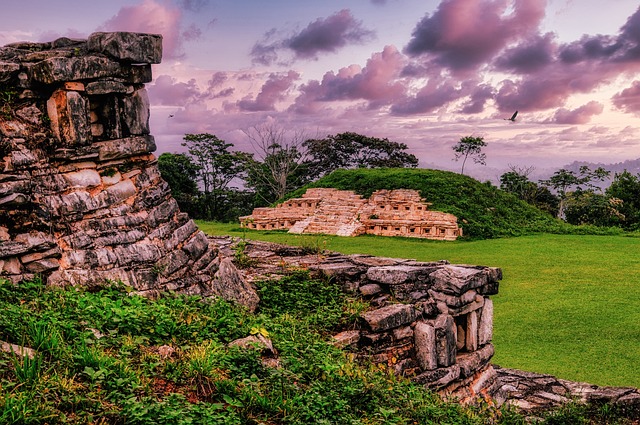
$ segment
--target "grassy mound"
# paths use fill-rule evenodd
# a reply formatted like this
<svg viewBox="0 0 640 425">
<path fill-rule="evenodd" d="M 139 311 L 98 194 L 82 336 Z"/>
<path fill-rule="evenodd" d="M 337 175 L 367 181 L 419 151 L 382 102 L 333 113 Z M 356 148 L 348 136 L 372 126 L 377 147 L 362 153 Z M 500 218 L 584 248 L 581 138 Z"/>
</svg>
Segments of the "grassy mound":
<svg viewBox="0 0 640 425">
<path fill-rule="evenodd" d="M 433 204 L 430 209 L 455 214 L 458 218 L 458 223 L 463 229 L 466 238 L 475 239 L 485 239 L 514 236 L 519 236 L 536 233 L 601 233 L 603 230 L 579 228 L 567 224 L 499 189 L 488 182 L 482 183 L 470 177 L 452 172 L 424 169 L 356 169 L 354 170 L 339 170 L 291 194 L 290 197 L 300 197 L 309 187 L 328 187 L 353 191 L 368 198 L 374 191 L 382 189 L 416 189 L 429 202 Z"/>
</svg>

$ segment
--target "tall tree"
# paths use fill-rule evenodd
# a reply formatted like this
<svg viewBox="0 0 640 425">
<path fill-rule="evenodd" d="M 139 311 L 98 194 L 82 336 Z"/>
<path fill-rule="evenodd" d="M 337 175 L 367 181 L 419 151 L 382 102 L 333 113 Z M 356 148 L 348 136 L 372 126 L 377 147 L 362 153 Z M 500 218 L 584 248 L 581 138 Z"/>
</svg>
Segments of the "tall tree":
<svg viewBox="0 0 640 425">
<path fill-rule="evenodd" d="M 461 157 L 463 160 L 461 174 L 464 174 L 464 170 L 465 164 L 468 158 L 471 157 L 475 163 L 486 165 L 486 154 L 482 153 L 482 148 L 488 146 L 483 137 L 465 136 L 467 137 L 462 137 L 458 143 L 452 147 L 455 153 L 455 161 L 458 161 Z"/>
<path fill-rule="evenodd" d="M 621 173 L 616 173 L 611 184 L 606 190 L 606 195 L 615 198 L 620 199 L 623 203 L 619 210 L 625 215 L 624 226 L 630 229 L 638 229 L 640 226 L 640 174 L 634 175 L 626 170 Z"/>
<path fill-rule="evenodd" d="M 337 169 L 344 168 L 403 168 L 407 167 L 414 168 L 418 165 L 418 159 L 413 155 L 406 152 L 407 145 L 390 141 L 386 138 L 382 139 L 366 136 L 351 132 L 347 132 L 334 135 L 330 135 L 323 139 L 309 139 L 304 142 L 309 158 L 307 162 L 309 169 L 309 173 L 313 179 L 319 178 Z"/>
<path fill-rule="evenodd" d="M 500 176 L 500 189 L 516 195 L 520 199 L 530 203 L 530 201 L 533 197 L 534 188 L 535 184 L 529 180 L 529 175 L 533 172 L 534 168 L 530 167 L 523 168 L 510 165 L 510 171 L 505 173 Z"/>
<path fill-rule="evenodd" d="M 182 145 L 188 148 L 188 154 L 198 169 L 198 177 L 203 189 L 201 199 L 202 213 L 206 219 L 216 219 L 222 214 L 225 207 L 225 199 L 230 185 L 233 180 L 243 178 L 245 174 L 245 165 L 247 158 L 247 153 L 228 150 L 234 145 L 227 143 L 214 135 L 206 133 L 199 134 L 186 134 Z"/>
<path fill-rule="evenodd" d="M 599 188 L 592 182 L 597 181 L 602 181 L 607 178 L 610 173 L 601 167 L 593 171 L 587 166 L 581 166 L 578 174 L 565 169 L 561 169 L 557 171 L 547 180 L 542 180 L 539 182 L 545 186 L 553 188 L 559 196 L 560 200 L 558 211 L 558 218 L 564 218 L 564 213 L 565 205 L 568 195 L 570 189 L 581 191 L 585 190 L 593 192 Z"/>
<path fill-rule="evenodd" d="M 303 145 L 304 133 L 296 131 L 292 132 L 274 124 L 266 124 L 261 126 L 255 126 L 245 131 L 256 153 L 246 159 L 247 184 L 256 191 L 256 196 L 264 203 L 271 203 L 283 197 L 289 192 L 302 186 L 308 181 L 305 163 L 306 151 Z"/>
<path fill-rule="evenodd" d="M 550 192 L 548 188 L 544 186 L 540 186 L 534 182 L 529 180 L 529 176 L 533 171 L 535 167 L 518 167 L 510 165 L 510 171 L 501 175 L 500 180 L 501 184 L 500 189 L 513 194 L 518 198 L 554 216 L 558 215 L 559 199 Z"/>
<path fill-rule="evenodd" d="M 180 153 L 162 153 L 158 159 L 158 168 L 163 178 L 169 185 L 173 195 L 188 194 L 186 195 L 197 196 L 199 192 L 197 182 L 199 168 L 193 163 L 187 155 Z"/>
</svg>

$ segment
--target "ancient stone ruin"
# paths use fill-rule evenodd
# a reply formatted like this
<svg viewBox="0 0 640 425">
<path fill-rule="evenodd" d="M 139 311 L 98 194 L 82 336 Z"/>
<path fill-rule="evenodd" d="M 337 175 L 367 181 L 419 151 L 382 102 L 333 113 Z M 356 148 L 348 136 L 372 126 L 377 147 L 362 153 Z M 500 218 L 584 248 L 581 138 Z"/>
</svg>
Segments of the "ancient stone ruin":
<svg viewBox="0 0 640 425">
<path fill-rule="evenodd" d="M 356 236 L 364 234 L 387 236 L 399 236 L 441 240 L 453 240 L 462 235 L 462 229 L 458 227 L 456 217 L 451 214 L 428 210 L 430 204 L 423 200 L 417 191 L 404 189 L 396 190 L 381 190 L 374 192 L 369 199 L 365 199 L 351 191 L 323 188 L 309 188 L 301 198 L 294 198 L 280 204 L 275 208 L 256 208 L 250 216 L 240 217 L 241 224 L 246 228 L 259 230 L 288 229 L 291 234 L 311 233 L 332 234 L 340 236 Z"/>
<path fill-rule="evenodd" d="M 427 262 L 360 255 L 343 255 L 336 253 L 311 253 L 306 249 L 248 240 L 245 253 L 254 261 L 250 268 L 241 270 L 248 280 L 278 277 L 291 269 L 302 268 L 340 283 L 343 289 L 368 301 L 370 306 L 349 329 L 333 336 L 334 344 L 352 353 L 361 360 L 382 365 L 445 396 L 470 404 L 481 398 L 497 405 L 509 404 L 533 417 L 546 410 L 556 408 L 573 401 L 598 405 L 608 403 L 631 417 L 640 418 L 640 390 L 632 387 L 605 387 L 559 379 L 549 375 L 502 368 L 491 363 L 493 352 L 493 303 L 489 296 L 498 293 L 501 269 L 489 267 L 450 264 L 445 261 Z M 216 238 L 223 255 L 233 255 L 235 243 L 229 238 Z M 264 346 L 267 353 L 273 353 L 275 348 L 253 337 L 248 342 Z"/>
<path fill-rule="evenodd" d="M 450 264 L 446 261 L 422 262 L 411 260 L 331 253 L 325 255 L 311 254 L 303 249 L 252 241 L 246 244 L 246 254 L 257 261 L 247 278 L 260 279 L 284 273 L 291 267 L 308 269 L 313 274 L 331 279 L 341 285 L 344 290 L 368 300 L 372 308 L 363 313 L 355 327 L 334 336 L 335 344 L 355 353 L 360 359 L 387 366 L 397 373 L 444 394 L 470 400 L 480 397 L 489 397 L 495 386 L 496 374 L 490 362 L 495 350 L 492 344 L 493 330 L 493 303 L 489 296 L 497 293 L 502 274 L 499 268 Z M 231 256 L 233 250 L 228 239 L 218 239 L 221 250 Z"/>
<path fill-rule="evenodd" d="M 153 152 L 156 146 L 149 128 L 149 102 L 144 83 L 151 82 L 151 64 L 161 62 L 162 37 L 158 35 L 127 33 L 94 33 L 86 40 L 59 39 L 49 43 L 16 43 L 0 48 L 0 276 L 16 281 L 42 274 L 49 284 L 102 284 L 107 280 L 120 281 L 147 295 L 163 289 L 205 295 L 216 294 L 255 307 L 258 299 L 254 291 L 241 280 L 230 260 L 219 258 L 217 249 L 186 214 L 180 212 L 167 184 L 161 179 Z"/>
</svg>

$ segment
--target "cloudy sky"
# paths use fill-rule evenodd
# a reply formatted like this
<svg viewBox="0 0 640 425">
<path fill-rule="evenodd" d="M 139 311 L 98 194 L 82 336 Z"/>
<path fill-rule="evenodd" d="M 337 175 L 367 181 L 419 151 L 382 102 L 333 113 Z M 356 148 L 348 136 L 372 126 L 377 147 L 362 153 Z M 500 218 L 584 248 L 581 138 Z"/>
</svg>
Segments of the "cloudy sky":
<svg viewBox="0 0 640 425">
<path fill-rule="evenodd" d="M 504 169 L 509 165 L 545 167 L 558 167 L 576 160 L 614 162 L 640 158 L 640 10 L 637 0 L 337 0 L 309 1 L 289 0 L 22 0 L 3 3 L 0 19 L 0 46 L 15 41 L 49 41 L 61 36 L 83 38 L 95 31 L 131 31 L 163 34 L 164 52 L 162 65 L 154 65 L 154 81 L 148 85 L 152 108 L 151 128 L 161 152 L 180 151 L 183 134 L 208 132 L 236 145 L 237 149 L 250 150 L 243 130 L 268 122 L 315 137 L 349 131 L 406 143 L 424 167 L 458 168 L 451 148 L 462 136 L 483 136 L 487 144 L 487 169 Z M 520 111 L 516 122 L 505 121 L 516 110 Z"/>
</svg>

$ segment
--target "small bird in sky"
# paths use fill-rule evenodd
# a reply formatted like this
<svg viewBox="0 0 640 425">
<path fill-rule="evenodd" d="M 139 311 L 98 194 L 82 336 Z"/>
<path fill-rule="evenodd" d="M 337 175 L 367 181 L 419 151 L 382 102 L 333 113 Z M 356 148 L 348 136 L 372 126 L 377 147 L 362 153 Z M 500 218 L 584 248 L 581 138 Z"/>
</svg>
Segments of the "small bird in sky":
<svg viewBox="0 0 640 425">
<path fill-rule="evenodd" d="M 510 118 L 507 118 L 503 120 L 508 120 L 514 122 L 515 122 L 516 117 L 518 113 L 517 109 Z"/>
<path fill-rule="evenodd" d="M 175 115 L 171 114 L 167 117 L 171 118 L 174 117 L 174 116 Z"/>
</svg>

